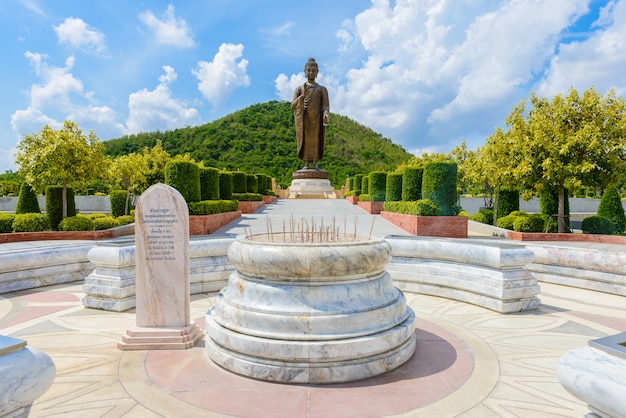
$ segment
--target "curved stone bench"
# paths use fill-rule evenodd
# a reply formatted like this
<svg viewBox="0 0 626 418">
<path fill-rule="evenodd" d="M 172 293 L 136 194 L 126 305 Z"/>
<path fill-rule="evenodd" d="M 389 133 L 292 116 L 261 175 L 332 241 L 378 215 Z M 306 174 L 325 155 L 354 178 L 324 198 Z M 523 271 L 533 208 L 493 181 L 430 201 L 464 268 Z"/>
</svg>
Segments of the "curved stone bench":
<svg viewBox="0 0 626 418">
<path fill-rule="evenodd" d="M 87 307 L 119 312 L 135 308 L 135 239 L 124 239 L 99 242 L 96 246 L 89 251 L 88 257 L 95 267 L 92 273 L 85 277 L 83 305 Z M 191 237 L 189 249 L 190 265 L 190 293 L 194 294 L 216 292 L 226 286 L 230 273 L 235 269 L 228 260 L 228 248 L 235 239 L 235 234 L 222 234 L 224 235 L 198 236 Z"/>
<path fill-rule="evenodd" d="M 533 252 L 523 246 L 498 243 L 479 242 L 467 240 L 423 237 L 387 236 L 386 240 L 392 245 L 392 259 L 387 268 L 394 282 L 401 290 L 411 292 L 443 297 L 473 304 L 499 312 L 506 313 L 536 309 L 541 301 L 537 296 L 540 290 L 535 277 L 525 268 L 533 261 Z"/>
</svg>

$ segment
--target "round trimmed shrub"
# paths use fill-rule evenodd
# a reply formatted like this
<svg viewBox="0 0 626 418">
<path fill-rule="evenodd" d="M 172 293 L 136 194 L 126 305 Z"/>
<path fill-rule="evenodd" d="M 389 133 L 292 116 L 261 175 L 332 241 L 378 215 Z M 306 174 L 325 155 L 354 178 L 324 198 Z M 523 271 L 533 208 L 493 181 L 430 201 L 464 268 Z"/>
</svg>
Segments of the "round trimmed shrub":
<svg viewBox="0 0 626 418">
<path fill-rule="evenodd" d="M 87 217 L 83 216 L 74 216 L 72 217 L 68 217 L 62 220 L 59 224 L 59 231 L 94 231 L 94 225 L 91 219 Z"/>
<path fill-rule="evenodd" d="M 495 225 L 497 227 L 509 230 L 514 230 L 514 223 L 518 216 L 512 215 L 507 215 L 496 220 Z"/>
<path fill-rule="evenodd" d="M 402 200 L 402 185 L 403 173 L 390 173 L 387 175 L 386 186 L 386 192 L 385 201 L 398 201 Z"/>
<path fill-rule="evenodd" d="M 410 167 L 405 168 L 402 179 L 402 194 L 401 200 L 406 201 L 416 201 L 422 199 L 422 191 L 423 167 Z"/>
<path fill-rule="evenodd" d="M 12 226 L 12 232 L 41 232 L 50 230 L 50 224 L 49 220 L 47 216 L 40 214 L 32 213 L 23 214 L 15 215 Z"/>
<path fill-rule="evenodd" d="M 0 233 L 11 233 L 13 229 L 12 225 L 16 215 L 12 214 L 4 213 L 0 212 Z"/>
<path fill-rule="evenodd" d="M 179 191 L 187 203 L 201 201 L 200 182 L 200 171 L 197 164 L 189 161 L 177 160 L 172 160 L 167 163 L 165 167 L 165 183 Z"/>
<path fill-rule="evenodd" d="M 497 218 L 505 217 L 515 211 L 519 211 L 519 191 L 511 188 L 505 187 L 501 187 L 496 190 L 497 210 Z"/>
<path fill-rule="evenodd" d="M 120 226 L 125 225 L 131 224 L 135 222 L 135 220 L 134 216 L 128 215 L 124 215 L 115 218 L 118 222 Z"/>
<path fill-rule="evenodd" d="M 48 186 L 46 189 L 46 213 L 49 223 L 49 227 L 53 230 L 58 230 L 58 225 L 63 218 L 63 201 L 62 197 L 63 193 L 63 186 Z M 76 209 L 73 189 L 68 186 L 66 191 L 67 217 L 76 216 Z"/>
<path fill-rule="evenodd" d="M 118 217 L 127 214 L 127 200 L 128 202 L 128 209 L 129 211 L 133 209 L 132 204 L 128 195 L 129 192 L 125 190 L 111 190 L 109 196 L 111 212 L 111 216 Z"/>
<path fill-rule="evenodd" d="M 604 234 L 609 235 L 613 233 L 614 229 L 613 222 L 609 219 L 601 216 L 595 215 L 583 219 L 581 226 L 582 232 L 585 234 Z"/>
<path fill-rule="evenodd" d="M 233 173 L 226 171 L 221 171 L 219 174 L 219 187 L 220 195 L 219 200 L 232 200 L 233 186 Z"/>
<path fill-rule="evenodd" d="M 103 230 L 113 228 L 120 226 L 120 225 L 119 221 L 112 217 L 100 217 L 93 220 L 94 229 L 97 230 Z"/>
<path fill-rule="evenodd" d="M 443 161 L 441 162 L 430 162 L 425 164 L 422 179 L 422 199 L 429 199 L 436 203 L 439 208 L 441 216 L 456 216 L 459 212 L 459 208 L 457 202 L 457 163 L 453 161 Z"/>
<path fill-rule="evenodd" d="M 232 181 L 233 185 L 232 190 L 233 193 L 247 193 L 247 186 L 246 173 L 242 172 L 233 172 L 232 175 Z"/>
<path fill-rule="evenodd" d="M 626 218 L 617 187 L 611 186 L 606 189 L 603 194 L 598 208 L 597 215 L 609 219 L 613 223 L 614 233 L 623 233 L 626 229 Z"/>
<path fill-rule="evenodd" d="M 532 214 L 534 215 L 522 216 L 515 216 L 513 223 L 513 229 L 518 232 L 544 232 L 545 222 L 541 215 Z"/>
<path fill-rule="evenodd" d="M 354 187 L 355 195 L 359 197 L 362 192 L 367 194 L 367 191 L 363 191 L 362 188 L 362 180 L 364 176 L 364 174 L 356 174 L 354 178 Z"/>
<path fill-rule="evenodd" d="M 488 220 L 486 215 L 480 212 L 470 215 L 468 219 L 472 221 L 481 223 L 485 224 L 489 224 Z"/>
<path fill-rule="evenodd" d="M 201 201 L 208 200 L 219 200 L 220 196 L 219 185 L 219 171 L 217 168 L 209 167 L 201 167 L 200 170 L 200 187 Z"/>
<path fill-rule="evenodd" d="M 36 194 L 30 185 L 25 182 L 23 182 L 20 187 L 17 203 L 15 211 L 15 214 L 34 213 L 41 213 L 41 211 L 37 198 Z"/>
<path fill-rule="evenodd" d="M 479 208 L 479 213 L 483 214 L 486 218 L 486 224 L 493 225 L 494 213 L 494 211 L 490 209 L 482 208 L 480 210 Z"/>
<path fill-rule="evenodd" d="M 385 201 L 386 191 L 387 173 L 383 171 L 374 171 L 369 174 L 369 182 L 370 194 L 373 202 L 380 202 Z"/>
</svg>

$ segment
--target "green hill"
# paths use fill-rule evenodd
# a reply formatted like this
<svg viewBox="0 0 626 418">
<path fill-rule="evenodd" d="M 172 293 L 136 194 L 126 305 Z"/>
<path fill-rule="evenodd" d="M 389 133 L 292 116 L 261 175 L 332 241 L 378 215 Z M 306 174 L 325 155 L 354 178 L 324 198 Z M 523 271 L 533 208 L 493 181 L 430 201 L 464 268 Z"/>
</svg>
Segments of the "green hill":
<svg viewBox="0 0 626 418">
<path fill-rule="evenodd" d="M 141 150 L 146 146 L 152 147 L 158 138 L 162 140 L 164 148 L 172 155 L 189 153 L 196 161 L 203 161 L 206 166 L 249 173 L 262 173 L 276 178 L 284 188 L 291 183 L 292 173 L 304 165 L 296 156 L 295 126 L 289 102 L 271 101 L 253 105 L 210 123 L 194 127 L 189 127 L 162 132 L 141 133 L 110 140 L 105 142 L 107 154 L 113 157 Z M 331 183 L 336 187 L 343 185 L 347 176 L 379 170 L 394 170 L 398 165 L 412 157 L 404 149 L 379 134 L 347 117 L 331 113 L 324 159 L 319 163 L 319 167 L 329 172 Z"/>
</svg>

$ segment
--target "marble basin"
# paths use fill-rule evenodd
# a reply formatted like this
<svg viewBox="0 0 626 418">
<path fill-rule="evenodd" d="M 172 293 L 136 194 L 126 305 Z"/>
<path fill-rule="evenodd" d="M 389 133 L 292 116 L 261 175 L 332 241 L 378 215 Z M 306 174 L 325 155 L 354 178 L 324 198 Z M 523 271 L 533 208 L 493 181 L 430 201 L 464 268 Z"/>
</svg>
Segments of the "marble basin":
<svg viewBox="0 0 626 418">
<path fill-rule="evenodd" d="M 240 237 L 229 247 L 229 260 L 237 270 L 230 275 L 228 286 L 216 296 L 215 305 L 206 315 L 206 350 L 212 360 L 225 369 L 251 378 L 288 383 L 334 383 L 358 380 L 384 373 L 405 363 L 415 352 L 414 315 L 401 292 L 395 288 L 385 268 L 391 257 L 391 247 L 384 239 L 345 240 L 341 242 L 303 243 L 280 242 L 279 233 L 274 237 L 264 234 L 246 238 Z"/>
</svg>

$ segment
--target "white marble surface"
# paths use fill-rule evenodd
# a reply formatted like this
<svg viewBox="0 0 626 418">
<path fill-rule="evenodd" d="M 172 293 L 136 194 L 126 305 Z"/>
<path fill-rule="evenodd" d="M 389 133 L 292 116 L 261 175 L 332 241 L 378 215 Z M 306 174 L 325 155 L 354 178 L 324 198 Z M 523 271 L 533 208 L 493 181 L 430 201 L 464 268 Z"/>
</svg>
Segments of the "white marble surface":
<svg viewBox="0 0 626 418">
<path fill-rule="evenodd" d="M 293 179 L 289 189 L 289 194 L 290 198 L 304 197 L 309 196 L 325 196 L 329 198 L 333 198 L 336 196 L 335 192 L 328 179 Z"/>
<path fill-rule="evenodd" d="M 0 416 L 18 416 L 22 410 L 46 392 L 55 380 L 56 368 L 51 358 L 46 354 L 34 348 L 24 347 L 20 340 L 0 335 L 0 352 L 5 353 L 0 355 Z M 15 346 L 15 350 L 10 348 Z"/>
<path fill-rule="evenodd" d="M 214 307 L 206 315 L 206 347 L 208 355 L 219 365 L 236 373 L 259 379 L 295 383 L 337 383 L 367 378 L 398 367 L 409 359 L 415 350 L 414 315 L 401 292 L 395 288 L 384 268 L 390 257 L 390 247 L 382 238 L 365 242 L 335 244 L 280 244 L 249 242 L 240 237 L 229 249 L 229 258 L 238 271 L 231 273 L 228 285 L 216 298 Z"/>
<path fill-rule="evenodd" d="M 557 369 L 559 380 L 563 387 L 574 396 L 587 403 L 593 412 L 603 417 L 618 418 L 626 417 L 626 360 L 589 346 L 584 346 L 568 352 L 561 357 Z"/>
</svg>

